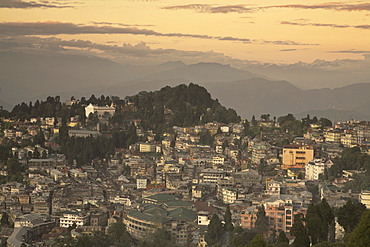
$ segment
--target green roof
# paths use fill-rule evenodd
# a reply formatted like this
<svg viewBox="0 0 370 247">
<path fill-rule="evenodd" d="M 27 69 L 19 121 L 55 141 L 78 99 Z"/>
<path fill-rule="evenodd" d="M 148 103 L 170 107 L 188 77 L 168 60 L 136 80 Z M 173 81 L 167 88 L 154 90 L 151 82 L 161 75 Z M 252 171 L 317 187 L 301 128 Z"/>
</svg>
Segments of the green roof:
<svg viewBox="0 0 370 247">
<path fill-rule="evenodd" d="M 160 194 L 156 194 L 146 197 L 146 199 L 149 199 L 154 201 L 161 202 L 171 201 L 176 199 L 175 197 L 166 193 L 162 193 Z"/>
<path fill-rule="evenodd" d="M 186 201 L 176 200 L 174 201 L 169 201 L 164 203 L 165 206 L 170 207 L 190 207 L 194 204 Z"/>
<path fill-rule="evenodd" d="M 186 209 L 181 207 L 182 208 L 178 208 L 171 211 L 169 211 L 168 217 L 170 217 L 176 219 L 184 220 L 188 221 L 192 221 L 196 220 L 197 216 L 196 212 L 191 210 Z"/>
<path fill-rule="evenodd" d="M 165 217 L 159 216 L 158 215 L 154 216 L 150 214 L 144 213 L 135 210 L 128 212 L 128 216 L 139 219 L 144 221 L 151 222 L 154 224 L 161 224 L 170 220 Z"/>
</svg>

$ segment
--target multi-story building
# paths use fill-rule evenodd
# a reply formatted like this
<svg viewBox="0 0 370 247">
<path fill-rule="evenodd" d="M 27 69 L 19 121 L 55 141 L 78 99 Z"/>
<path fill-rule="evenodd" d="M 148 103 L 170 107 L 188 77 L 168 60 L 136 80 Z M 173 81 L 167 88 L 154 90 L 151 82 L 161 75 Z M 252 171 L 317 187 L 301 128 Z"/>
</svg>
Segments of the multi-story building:
<svg viewBox="0 0 370 247">
<path fill-rule="evenodd" d="M 268 180 L 270 181 L 266 181 L 266 194 L 269 195 L 279 195 L 281 192 L 282 183 L 280 182 L 279 182 L 272 180 Z"/>
<path fill-rule="evenodd" d="M 55 160 L 51 159 L 30 159 L 28 162 L 29 169 L 32 170 L 49 170 L 54 167 L 56 163 Z"/>
<path fill-rule="evenodd" d="M 263 205 L 269 225 L 268 234 L 271 234 L 276 231 L 276 232 L 281 231 L 290 232 L 292 226 L 294 222 L 294 215 L 300 213 L 305 213 L 306 211 L 305 205 L 304 205 L 302 200 L 298 196 L 290 195 L 276 195 L 272 196 L 264 201 Z M 252 206 L 245 209 L 241 214 L 241 226 L 244 228 L 250 229 L 254 227 L 257 219 L 257 213 L 260 206 Z"/>
<path fill-rule="evenodd" d="M 218 155 L 217 156 L 213 156 L 212 161 L 213 165 L 216 166 L 222 166 L 224 164 L 225 160 L 226 159 L 222 156 Z"/>
<path fill-rule="evenodd" d="M 341 131 L 339 129 L 336 129 L 332 130 L 328 130 L 328 131 L 324 133 L 325 140 L 326 142 L 339 143 L 341 142 Z"/>
<path fill-rule="evenodd" d="M 149 153 L 160 152 L 160 147 L 158 146 L 154 143 L 140 143 L 139 146 L 139 151 L 145 153 Z"/>
<path fill-rule="evenodd" d="M 357 131 L 352 130 L 344 132 L 341 136 L 341 144 L 345 147 L 351 148 L 356 146 L 358 143 Z"/>
<path fill-rule="evenodd" d="M 285 145 L 283 149 L 283 153 L 282 168 L 285 169 L 296 168 L 303 169 L 306 164 L 311 160 L 314 159 L 314 150 L 313 146 L 307 145 Z"/>
<path fill-rule="evenodd" d="M 200 175 L 203 179 L 203 183 L 207 184 L 216 185 L 218 179 L 219 179 L 223 178 L 224 174 L 225 173 L 221 170 L 208 168 L 207 169 L 203 169 L 200 174 Z"/>
<path fill-rule="evenodd" d="M 325 169 L 326 169 L 330 168 L 333 164 L 334 163 L 330 160 L 320 159 L 316 159 L 308 162 L 305 166 L 305 179 L 310 180 L 317 180 L 319 179 L 319 175 L 324 173 Z"/>
<path fill-rule="evenodd" d="M 234 203 L 238 198 L 238 193 L 237 189 L 227 187 L 223 187 L 222 190 L 222 199 L 223 203 L 228 204 Z"/>
<path fill-rule="evenodd" d="M 258 206 L 249 206 L 251 207 L 247 207 L 241 214 L 241 221 L 240 219 L 241 226 L 242 228 L 251 229 L 254 227 L 257 219 Z"/>
<path fill-rule="evenodd" d="M 63 213 L 63 217 L 60 218 L 60 226 L 64 228 L 66 228 L 70 227 L 74 224 L 76 224 L 78 226 L 82 226 L 88 223 L 89 221 L 89 215 L 81 212 L 67 211 Z"/>
<path fill-rule="evenodd" d="M 196 225 L 197 216 L 196 212 L 182 207 L 167 211 L 163 205 L 153 204 L 142 204 L 139 209 L 130 211 L 123 219 L 128 231 L 134 239 L 141 240 L 145 239 L 149 233 L 153 232 L 157 228 L 164 228 L 170 232 L 175 238 L 176 244 L 186 247 L 191 239 L 192 228 Z"/>
</svg>

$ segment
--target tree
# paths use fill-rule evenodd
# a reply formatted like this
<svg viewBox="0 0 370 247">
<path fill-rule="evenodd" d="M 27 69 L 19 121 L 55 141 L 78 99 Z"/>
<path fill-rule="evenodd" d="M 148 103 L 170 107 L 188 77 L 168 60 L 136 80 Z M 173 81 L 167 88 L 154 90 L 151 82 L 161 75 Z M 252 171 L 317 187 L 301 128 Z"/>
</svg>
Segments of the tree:
<svg viewBox="0 0 370 247">
<path fill-rule="evenodd" d="M 76 245 L 76 247 L 89 247 L 93 246 L 93 244 L 91 240 L 88 236 L 82 236 L 78 238 Z"/>
<path fill-rule="evenodd" d="M 296 214 L 298 215 L 294 215 L 294 222 L 291 229 L 290 234 L 295 237 L 295 239 L 292 246 L 295 247 L 309 247 L 310 245 L 310 241 L 309 236 L 307 232 L 307 230 L 303 223 L 304 218 L 303 214 Z"/>
<path fill-rule="evenodd" d="M 115 245 L 120 247 L 131 246 L 132 244 L 132 240 L 130 234 L 127 232 L 125 224 L 121 222 L 117 222 L 110 225 L 108 229 L 108 235 Z"/>
<path fill-rule="evenodd" d="M 40 158 L 40 152 L 39 152 L 37 147 L 35 147 L 34 150 L 33 154 L 33 158 L 38 159 Z"/>
<path fill-rule="evenodd" d="M 286 236 L 285 232 L 284 231 L 280 231 L 277 239 L 275 245 L 274 243 L 274 247 L 288 247 L 289 245 L 289 240 Z"/>
<path fill-rule="evenodd" d="M 332 123 L 329 119 L 325 118 L 320 118 L 319 123 L 320 124 L 322 128 L 327 127 L 331 127 L 332 125 Z"/>
<path fill-rule="evenodd" d="M 327 202 L 325 198 L 324 197 L 318 206 L 319 208 L 319 213 L 321 217 L 322 223 L 321 232 L 319 241 L 321 242 L 328 241 L 328 239 L 330 231 L 330 226 L 331 228 L 333 221 L 334 223 L 334 215 L 333 211 L 330 206 Z"/>
<path fill-rule="evenodd" d="M 285 122 L 290 121 L 295 121 L 296 119 L 293 115 L 289 113 L 290 114 L 285 115 L 287 116 L 282 116 L 278 117 L 277 121 L 280 126 L 284 124 Z"/>
<path fill-rule="evenodd" d="M 311 239 L 312 244 L 314 245 L 319 242 L 319 240 L 321 232 L 322 224 L 322 220 L 318 211 L 319 208 L 316 206 L 312 204 L 308 206 L 306 217 L 306 227 L 309 235 Z"/>
<path fill-rule="evenodd" d="M 360 220 L 361 218 L 362 213 L 366 210 L 366 206 L 363 204 L 357 201 L 348 200 L 344 205 L 337 210 L 336 214 L 338 218 L 338 223 L 345 229 L 346 233 L 351 233 Z"/>
<path fill-rule="evenodd" d="M 206 241 L 208 246 L 212 246 L 219 242 L 221 239 L 224 233 L 222 224 L 217 214 L 214 214 L 211 219 L 206 231 L 205 237 L 205 241 Z"/>
<path fill-rule="evenodd" d="M 267 233 L 269 229 L 268 222 L 268 218 L 266 217 L 266 213 L 264 207 L 265 206 L 260 206 L 262 207 L 259 207 L 258 211 L 256 215 L 257 215 L 256 223 L 255 224 L 257 232 L 263 236 Z"/>
<path fill-rule="evenodd" d="M 368 247 L 370 242 L 370 210 L 365 210 L 367 211 L 364 211 L 361 217 L 360 221 L 353 231 L 349 236 L 347 241 L 346 242 L 346 246 L 349 247 L 355 246 L 358 247 Z"/>
<path fill-rule="evenodd" d="M 1 220 L 1 224 L 2 226 L 7 225 L 11 224 L 9 222 L 9 218 L 7 212 L 3 212 Z"/>
<path fill-rule="evenodd" d="M 257 120 L 256 122 L 255 117 L 253 114 L 251 121 L 252 126 L 256 127 L 257 125 Z"/>
<path fill-rule="evenodd" d="M 166 230 L 162 228 L 157 228 L 155 231 L 148 235 L 146 239 L 139 244 L 139 247 L 157 247 L 170 246 L 174 246 L 174 241 L 171 237 L 171 234 Z"/>
<path fill-rule="evenodd" d="M 315 245 L 313 246 L 315 247 L 345 247 L 345 244 L 344 243 L 340 243 L 326 242 L 321 242 L 323 243 L 319 243 Z"/>
<path fill-rule="evenodd" d="M 252 239 L 251 243 L 250 247 L 266 247 L 267 245 L 267 244 L 262 235 L 258 234 L 253 238 L 253 241 Z"/>
<path fill-rule="evenodd" d="M 234 227 L 232 221 L 232 216 L 231 214 L 229 205 L 228 204 L 225 212 L 224 219 L 225 224 L 224 226 L 226 231 L 233 231 L 234 229 Z"/>
<path fill-rule="evenodd" d="M 262 114 L 261 116 L 261 120 L 265 121 L 269 121 L 270 119 L 270 114 Z"/>
</svg>

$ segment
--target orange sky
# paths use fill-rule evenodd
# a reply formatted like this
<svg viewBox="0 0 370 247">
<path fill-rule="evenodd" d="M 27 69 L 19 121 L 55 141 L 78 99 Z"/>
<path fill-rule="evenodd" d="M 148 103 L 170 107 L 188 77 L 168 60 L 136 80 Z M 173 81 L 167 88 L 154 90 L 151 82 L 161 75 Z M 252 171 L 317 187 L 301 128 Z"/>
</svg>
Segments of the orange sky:
<svg viewBox="0 0 370 247">
<path fill-rule="evenodd" d="M 294 63 L 299 61 L 312 62 L 317 59 L 331 60 L 340 59 L 361 59 L 363 54 L 370 54 L 370 3 L 360 1 L 342 2 L 289 0 L 271 1 L 201 0 L 195 1 L 163 0 L 127 0 L 35 1 L 31 2 L 15 0 L 0 0 L 0 41 L 6 42 L 15 41 L 19 44 L 15 49 L 26 49 L 26 44 L 35 44 L 31 49 L 50 49 L 57 46 L 70 51 L 82 50 L 87 53 L 93 53 L 119 60 L 119 56 L 128 56 L 132 59 L 140 60 L 140 55 L 147 57 L 149 62 L 154 62 L 159 53 L 163 54 L 163 59 L 186 60 L 190 57 L 194 60 L 208 60 L 225 58 L 273 63 Z M 66 41 L 72 41 L 85 44 L 66 44 Z M 0 49 L 6 50 L 8 46 L 0 47 Z M 39 37 L 39 40 L 29 38 Z M 90 40 L 90 46 L 85 43 Z"/>
</svg>

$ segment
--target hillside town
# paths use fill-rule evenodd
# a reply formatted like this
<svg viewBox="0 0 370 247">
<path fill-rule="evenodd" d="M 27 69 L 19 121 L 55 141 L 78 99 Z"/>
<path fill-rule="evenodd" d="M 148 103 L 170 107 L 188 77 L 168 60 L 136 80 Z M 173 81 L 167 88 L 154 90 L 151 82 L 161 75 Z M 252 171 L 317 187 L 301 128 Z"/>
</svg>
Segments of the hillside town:
<svg viewBox="0 0 370 247">
<path fill-rule="evenodd" d="M 174 126 L 158 135 L 155 130 L 145 127 L 143 119 L 133 117 L 124 123 L 135 136 L 127 147 L 107 145 L 101 141 L 102 148 L 107 150 L 101 158 L 89 159 L 93 155 L 86 146 L 95 145 L 94 140 L 115 139 L 115 133 L 111 130 L 117 109 L 115 104 L 100 106 L 90 103 L 84 105 L 84 111 L 64 119 L 57 116 L 32 117 L 28 118 L 1 117 L 0 154 L 0 172 L 1 242 L 7 246 L 89 246 L 75 244 L 95 236 L 112 235 L 113 226 L 122 226 L 129 237 L 131 246 L 151 246 L 148 237 L 159 229 L 169 233 L 171 246 L 245 246 L 236 244 L 237 237 L 245 233 L 249 237 L 248 244 L 259 236 L 271 246 L 290 246 L 298 237 L 295 225 L 310 215 L 310 206 L 329 207 L 330 212 L 337 212 L 349 205 L 364 205 L 361 212 L 370 208 L 370 194 L 367 170 L 370 152 L 370 122 L 353 120 L 332 123 L 327 119 L 307 119 L 297 120 L 290 114 L 276 118 L 264 113 L 261 118 L 230 123 L 212 121 L 192 126 Z M 310 236 L 311 245 L 323 241 L 343 243 L 345 238 L 355 227 L 348 228 L 337 215 L 332 213 L 333 220 L 328 220 L 326 236 L 315 239 Z M 215 245 L 210 238 L 212 221 L 217 222 L 223 227 L 222 234 L 214 238 L 220 245 Z M 362 160 L 350 167 L 341 164 L 344 154 L 349 155 L 362 155 Z M 294 132 L 294 122 L 305 122 L 305 133 Z M 62 103 L 66 109 L 72 107 L 78 100 L 72 99 Z M 284 233 L 286 245 L 276 245 Z M 164 109 L 164 118 L 171 116 L 171 109 Z M 133 102 L 126 102 L 125 107 L 138 108 Z M 130 246 L 114 242 L 109 246 Z M 62 144 L 61 135 L 66 139 L 67 146 Z M 83 152 L 77 151 L 80 144 L 84 146 Z M 78 152 L 74 156 L 68 155 L 74 151 Z M 76 245 L 66 245 L 67 241 Z M 306 223 L 310 235 L 310 226 Z"/>
</svg>

